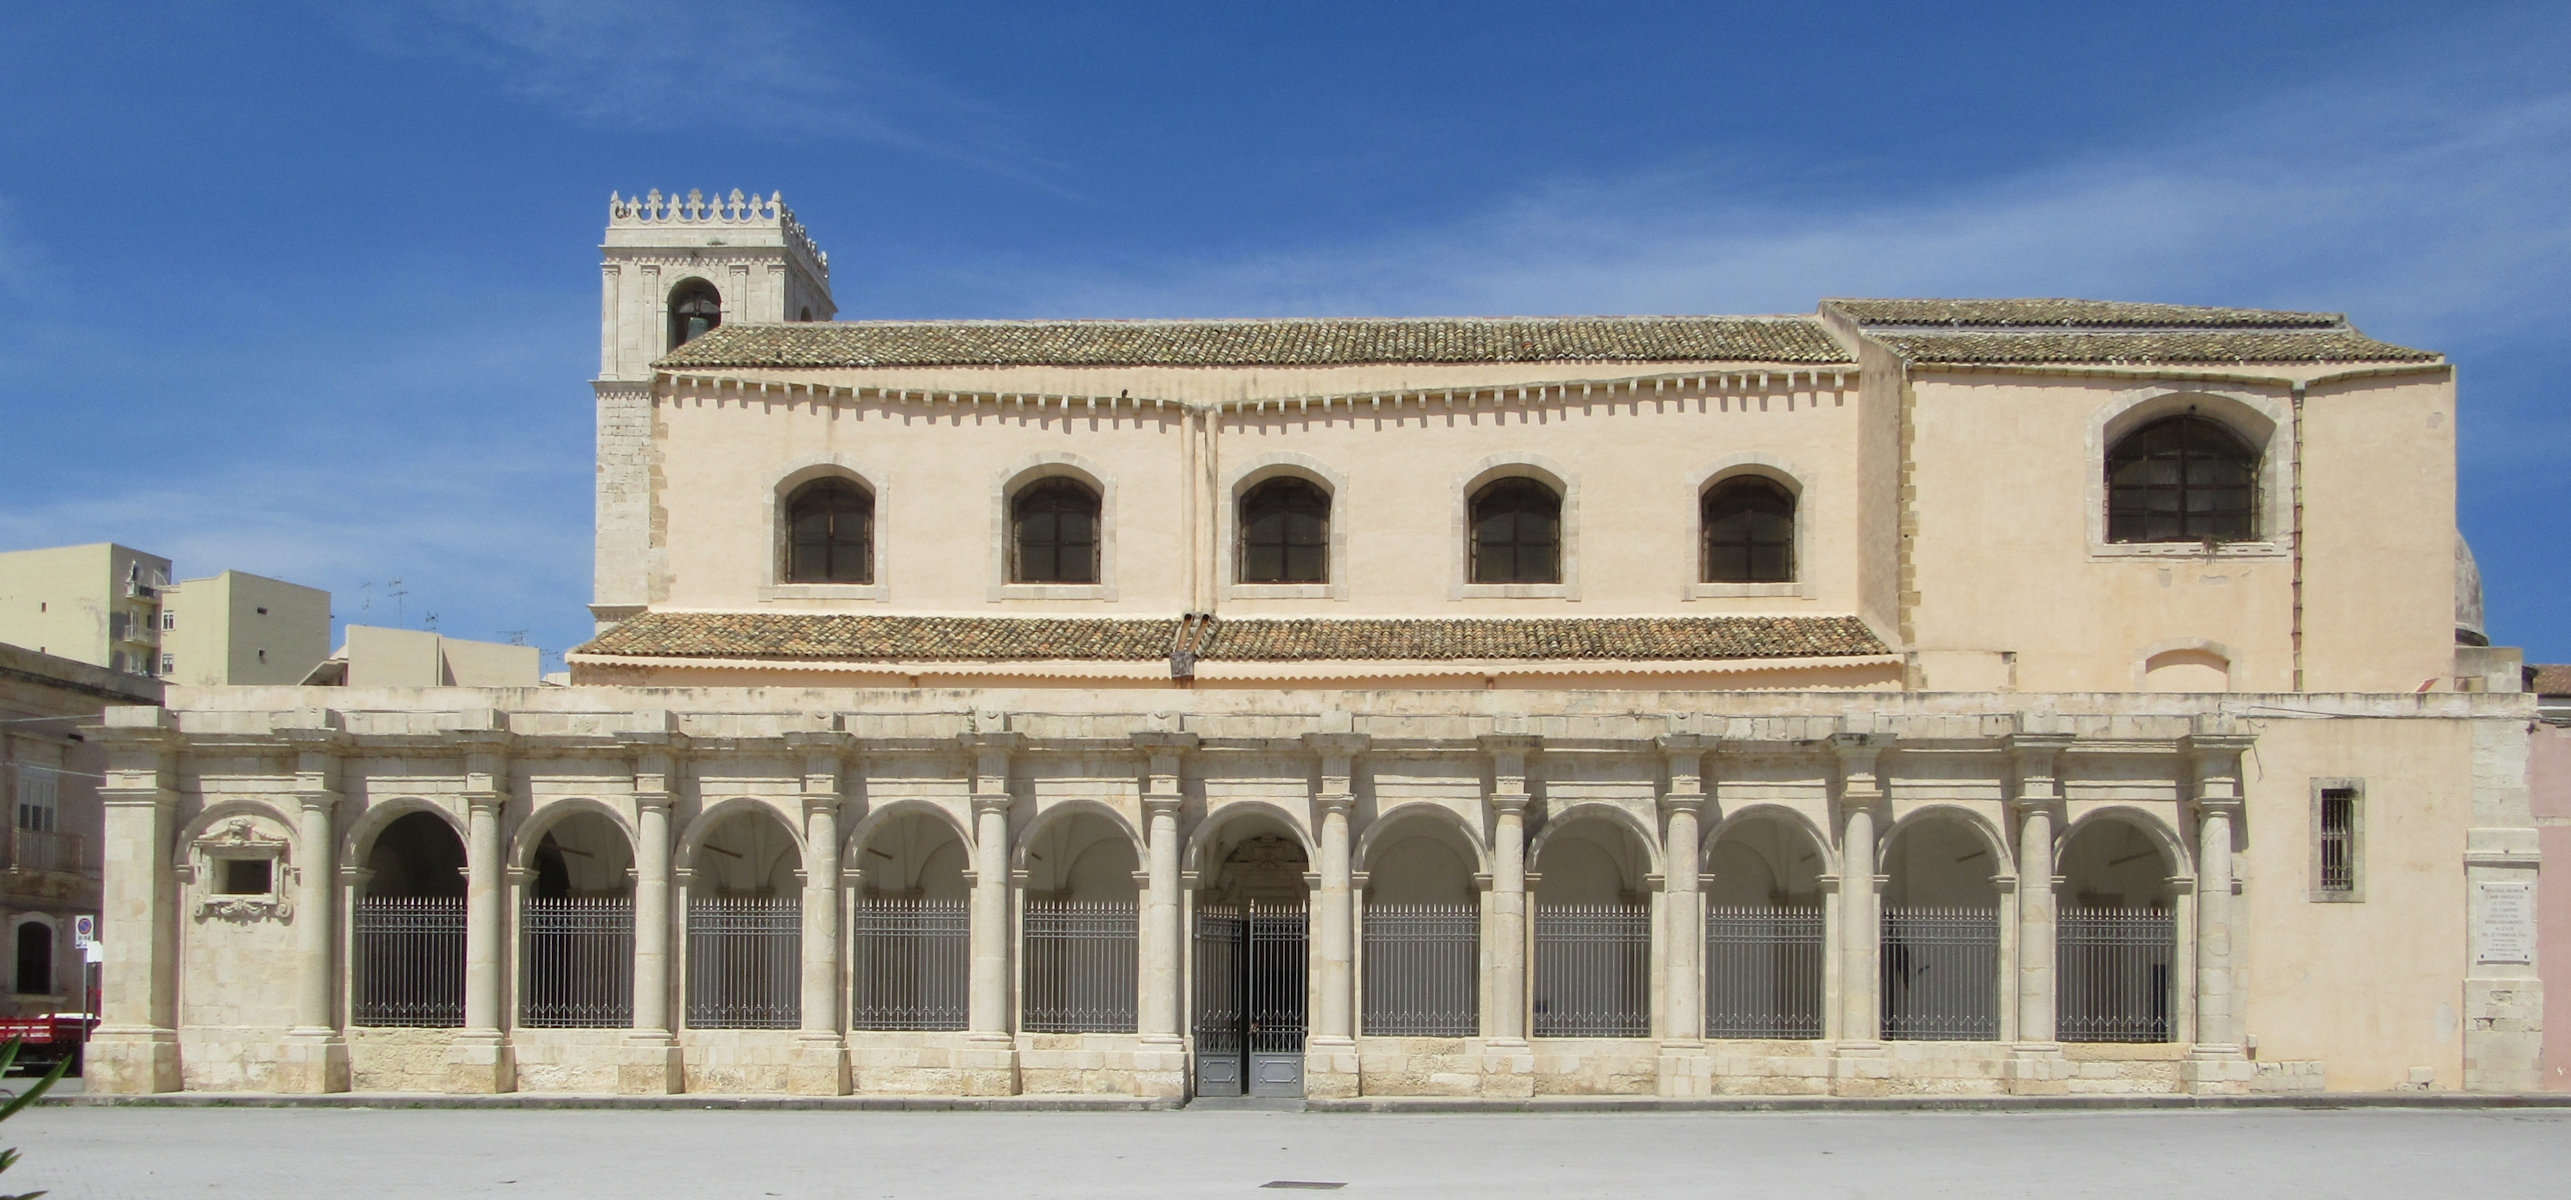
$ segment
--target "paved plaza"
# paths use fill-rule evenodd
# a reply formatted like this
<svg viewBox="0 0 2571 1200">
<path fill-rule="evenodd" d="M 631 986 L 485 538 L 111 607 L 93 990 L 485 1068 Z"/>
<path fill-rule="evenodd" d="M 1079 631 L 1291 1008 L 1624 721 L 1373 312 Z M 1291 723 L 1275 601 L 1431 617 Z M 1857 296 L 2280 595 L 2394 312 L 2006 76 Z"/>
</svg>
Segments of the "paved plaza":
<svg viewBox="0 0 2571 1200">
<path fill-rule="evenodd" d="M 2571 1111 L 2447 1110 L 1990 1113 L 1660 1113 L 1523 1115 L 1340 1115 L 1262 1112 L 1042 1113 L 38 1108 L 0 1129 L 27 1157 L 2 1180 L 10 1191 L 45 1187 L 56 1200 L 115 1197 L 408 1198 L 802 1198 L 1249 1197 L 1297 1194 L 1275 1182 L 1344 1183 L 1333 1195 L 1423 1197 L 1976 1197 L 2142 1197 L 2205 1189 L 2242 1197 L 2310 1197 L 2555 1196 L 2571 1190 Z"/>
</svg>

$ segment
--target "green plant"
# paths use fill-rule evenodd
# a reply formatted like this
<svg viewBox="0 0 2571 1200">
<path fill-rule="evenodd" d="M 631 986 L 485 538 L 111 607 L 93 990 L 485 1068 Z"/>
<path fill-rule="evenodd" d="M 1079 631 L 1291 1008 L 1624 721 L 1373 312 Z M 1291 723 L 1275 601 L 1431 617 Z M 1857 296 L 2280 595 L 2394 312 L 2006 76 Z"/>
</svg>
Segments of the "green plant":
<svg viewBox="0 0 2571 1200">
<path fill-rule="evenodd" d="M 32 1086 L 0 1106 L 0 1122 L 15 1115 L 47 1092 L 65 1074 L 72 1062 L 71 1056 L 65 1055 L 55 1063 L 50 1071 Z M 5 1076 L 15 1062 L 21 1047 L 20 1039 L 13 1037 L 0 1044 L 0 1076 Z M 0 1150 L 0 1172 L 4 1172 L 18 1161 L 20 1154 L 17 1149 Z M 45 1192 L 37 1191 L 4 1196 L 0 1196 L 0 1200 L 36 1200 Z"/>
</svg>

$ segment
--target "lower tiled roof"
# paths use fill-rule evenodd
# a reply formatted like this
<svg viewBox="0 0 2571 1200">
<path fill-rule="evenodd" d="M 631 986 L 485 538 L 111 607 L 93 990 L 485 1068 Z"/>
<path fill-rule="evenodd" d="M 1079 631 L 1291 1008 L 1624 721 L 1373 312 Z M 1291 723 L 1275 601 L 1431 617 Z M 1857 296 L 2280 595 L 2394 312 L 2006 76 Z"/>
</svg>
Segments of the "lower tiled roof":
<svg viewBox="0 0 2571 1200">
<path fill-rule="evenodd" d="M 1271 662 L 1305 660 L 1699 660 L 1865 656 L 1891 653 L 1888 647 L 1855 617 L 1714 616 L 1665 618 L 1225 619 L 1198 640 L 1198 657 L 1207 661 Z M 951 617 L 770 613 L 651 612 L 623 622 L 573 652 L 592 656 L 854 662 L 1148 661 L 1169 656 L 1182 626 L 1178 619 Z"/>
<path fill-rule="evenodd" d="M 1057 366 L 1316 366 L 1362 364 L 1632 361 L 1854 364 L 1849 354 L 1810 317 L 1647 316 L 1515 318 L 1312 318 L 1241 320 L 914 321 L 727 324 L 671 352 L 657 364 L 665 369 L 1026 365 Z"/>
<path fill-rule="evenodd" d="M 2541 695 L 2571 695 L 2571 664 L 2526 664 L 2524 668 L 2526 677 L 2525 686 L 2527 691 Z"/>
<path fill-rule="evenodd" d="M 2008 328 L 2083 327 L 2238 329 L 2339 327 L 2345 323 L 2341 314 L 2136 302 L 2049 298 L 2009 299 L 1830 299 L 1823 305 L 1845 313 L 1861 324 Z"/>
<path fill-rule="evenodd" d="M 2344 328 L 2307 330 L 2263 329 L 2209 330 L 1873 333 L 1875 337 L 1912 362 L 1956 364 L 2067 363 L 2133 364 L 2225 364 L 2326 362 L 2432 362 L 2442 357 L 2435 353 L 2389 344 Z"/>
</svg>

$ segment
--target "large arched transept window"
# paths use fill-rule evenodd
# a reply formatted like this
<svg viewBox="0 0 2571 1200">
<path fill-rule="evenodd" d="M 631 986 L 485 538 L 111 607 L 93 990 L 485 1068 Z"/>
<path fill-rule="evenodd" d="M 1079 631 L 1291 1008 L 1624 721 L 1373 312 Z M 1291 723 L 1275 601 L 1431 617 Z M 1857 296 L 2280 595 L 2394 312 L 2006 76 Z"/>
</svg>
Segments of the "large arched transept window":
<svg viewBox="0 0 2571 1200">
<path fill-rule="evenodd" d="M 796 490 L 787 501 L 786 582 L 872 584 L 872 541 L 875 505 L 873 495 L 858 483 L 834 476 L 809 482 Z"/>
<path fill-rule="evenodd" d="M 1311 481 L 1297 477 L 1280 477 L 1260 483 L 1243 494 L 1239 504 L 1239 580 L 1243 583 L 1326 583 L 1331 496 Z"/>
<path fill-rule="evenodd" d="M 2183 414 L 2148 423 L 2118 440 L 2107 455 L 2108 541 L 2120 543 L 2188 542 L 2217 543 L 2254 540 L 2257 536 L 2255 516 L 2259 452 L 2225 425 L 2195 414 Z"/>
<path fill-rule="evenodd" d="M 1711 583 L 1778 583 L 1794 581 L 1795 497 L 1777 482 L 1760 476 L 1742 476 L 1721 482 L 1705 491 L 1701 501 L 1702 544 L 1701 581 Z"/>
<path fill-rule="evenodd" d="M 1026 486 L 1011 500 L 1010 582 L 1042 584 L 1098 584 L 1102 502 L 1099 493 L 1075 478 L 1053 475 Z"/>
<path fill-rule="evenodd" d="M 1531 477 L 1514 476 L 1491 481 L 1470 498 L 1470 579 L 1475 584 L 1555 584 L 1561 582 L 1561 496 L 1551 488 Z"/>
</svg>

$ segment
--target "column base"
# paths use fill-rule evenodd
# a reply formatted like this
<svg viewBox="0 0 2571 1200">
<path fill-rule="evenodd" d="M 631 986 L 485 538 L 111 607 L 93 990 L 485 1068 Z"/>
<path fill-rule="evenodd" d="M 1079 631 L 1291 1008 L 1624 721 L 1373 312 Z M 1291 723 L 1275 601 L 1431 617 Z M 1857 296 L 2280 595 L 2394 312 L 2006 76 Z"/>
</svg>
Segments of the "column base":
<svg viewBox="0 0 2571 1200">
<path fill-rule="evenodd" d="M 1360 1066 L 1354 1039 L 1346 1037 L 1312 1037 L 1307 1040 L 1304 1081 L 1306 1098 L 1329 1099 L 1353 1098 L 1361 1094 L 1362 1086 Z"/>
<path fill-rule="evenodd" d="M 1534 1057 L 1531 1046 L 1525 1039 L 1491 1039 L 1484 1043 L 1480 1095 L 1486 1098 L 1522 1099 L 1531 1098 L 1535 1090 Z"/>
<path fill-rule="evenodd" d="M 2066 1058 L 2059 1042 L 2018 1043 L 2012 1047 L 2010 1058 L 2002 1064 L 2002 1080 L 2005 1090 L 2012 1095 L 2060 1095 L 2068 1093 L 2074 1069 Z"/>
<path fill-rule="evenodd" d="M 617 1071 L 617 1091 L 625 1095 L 667 1095 L 684 1091 L 684 1070 L 682 1053 L 673 1036 L 665 1032 L 633 1034 L 621 1047 Z"/>
<path fill-rule="evenodd" d="M 453 1094 L 496 1094 L 515 1091 L 514 1052 L 504 1034 L 496 1030 L 467 1030 L 458 1033 L 450 1044 L 446 1064 L 446 1090 Z"/>
<path fill-rule="evenodd" d="M 1133 1059 L 1133 1095 L 1145 1098 L 1181 1098 L 1187 1094 L 1189 1064 L 1183 1041 L 1175 1035 L 1147 1035 L 1141 1038 Z"/>
<path fill-rule="evenodd" d="M 1022 1094 L 1022 1085 L 1018 1052 L 1013 1038 L 1005 1034 L 972 1034 L 954 1057 L 960 1094 L 976 1096 L 1001 1096 Z"/>
<path fill-rule="evenodd" d="M 339 1031 L 328 1028 L 297 1028 L 289 1031 L 282 1042 L 272 1081 L 273 1091 L 285 1094 L 316 1094 L 346 1092 L 350 1089 L 349 1047 Z"/>
<path fill-rule="evenodd" d="M 1661 1043 L 1656 1062 L 1656 1094 L 1662 1097 L 1681 1098 L 1709 1096 L 1713 1094 L 1713 1062 L 1702 1041 L 1677 1040 Z"/>
<path fill-rule="evenodd" d="M 2181 1085 L 2186 1092 L 2193 1094 L 2240 1094 L 2248 1092 L 2256 1074 L 2256 1064 L 2248 1060 L 2242 1047 L 2228 1044 L 2196 1045 L 2181 1064 Z"/>
<path fill-rule="evenodd" d="M 104 1026 L 95 1032 L 83 1051 L 84 1090 L 95 1094 L 145 1094 L 179 1091 L 182 1087 L 178 1044 L 174 1030 L 161 1028 Z"/>
<path fill-rule="evenodd" d="M 799 1038 L 791 1053 L 788 1065 L 788 1093 L 796 1095 L 822 1096 L 848 1095 L 850 1088 L 849 1058 L 844 1043 L 836 1034 L 813 1032 Z"/>
<path fill-rule="evenodd" d="M 1830 1072 L 1830 1090 L 1833 1095 L 1859 1097 L 1890 1094 L 1894 1064 L 1887 1045 L 1877 1039 L 1842 1041 L 1833 1050 Z"/>
</svg>

